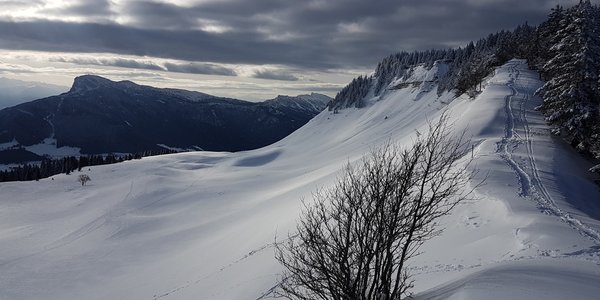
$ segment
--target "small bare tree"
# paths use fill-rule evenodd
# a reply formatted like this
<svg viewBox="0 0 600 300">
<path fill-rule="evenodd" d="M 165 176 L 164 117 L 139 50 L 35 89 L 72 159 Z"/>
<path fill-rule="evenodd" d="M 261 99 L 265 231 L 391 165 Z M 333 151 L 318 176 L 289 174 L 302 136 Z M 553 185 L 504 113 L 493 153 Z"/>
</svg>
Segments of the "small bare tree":
<svg viewBox="0 0 600 300">
<path fill-rule="evenodd" d="M 77 181 L 81 183 L 82 187 L 83 186 L 88 182 L 91 181 L 91 178 L 86 174 L 81 174 L 80 176 L 79 174 Z"/>
<path fill-rule="evenodd" d="M 428 134 L 418 136 L 410 148 L 402 149 L 389 143 L 381 148 L 374 150 L 356 166 L 348 164 L 336 185 L 329 189 L 316 191 L 310 203 L 306 202 L 295 234 L 284 241 L 276 244 L 276 258 L 286 269 L 281 278 L 276 296 L 292 299 L 321 299 L 352 300 L 373 299 L 382 300 L 399 299 L 410 294 L 413 283 L 406 266 L 408 260 L 418 254 L 418 249 L 423 243 L 441 232 L 435 220 L 447 214 L 461 201 L 469 198 L 473 190 L 466 188 L 473 174 L 468 168 L 468 162 L 459 165 L 455 162 L 470 151 L 463 134 L 456 137 L 452 137 L 445 113 L 437 124 L 430 123 Z"/>
</svg>

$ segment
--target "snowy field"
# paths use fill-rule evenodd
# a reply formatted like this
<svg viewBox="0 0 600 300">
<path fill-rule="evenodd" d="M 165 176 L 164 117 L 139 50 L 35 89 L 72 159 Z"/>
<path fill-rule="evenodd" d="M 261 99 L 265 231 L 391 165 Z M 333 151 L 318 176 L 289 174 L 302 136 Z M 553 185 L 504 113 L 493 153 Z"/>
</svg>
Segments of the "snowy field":
<svg viewBox="0 0 600 300">
<path fill-rule="evenodd" d="M 483 93 L 475 99 L 454 98 L 447 94 L 438 97 L 435 89 L 404 88 L 370 100 L 366 108 L 341 110 L 337 115 L 325 111 L 282 141 L 258 150 L 235 153 L 194 152 L 153 157 L 111 165 L 94 167 L 85 172 L 93 180 L 82 188 L 75 179 L 78 173 L 59 175 L 36 182 L 0 183 L 0 299 L 265 299 L 276 283 L 280 267 L 274 259 L 273 243 L 275 235 L 284 236 L 294 228 L 301 200 L 317 188 L 331 184 L 345 162 L 357 160 L 371 148 L 390 140 L 403 144 L 410 143 L 417 129 L 423 131 L 428 120 L 434 120 L 447 108 L 458 129 L 465 128 L 473 139 L 475 160 L 481 176 L 488 175 L 486 184 L 476 189 L 479 200 L 461 205 L 442 222 L 446 228 L 443 234 L 424 245 L 423 254 L 410 263 L 415 279 L 416 299 L 597 299 L 600 289 L 600 190 L 586 171 L 591 165 L 558 139 L 552 137 L 540 114 L 533 110 L 541 101 L 532 94 L 541 84 L 536 73 L 527 70 L 525 62 L 514 59 L 485 81 Z"/>
</svg>

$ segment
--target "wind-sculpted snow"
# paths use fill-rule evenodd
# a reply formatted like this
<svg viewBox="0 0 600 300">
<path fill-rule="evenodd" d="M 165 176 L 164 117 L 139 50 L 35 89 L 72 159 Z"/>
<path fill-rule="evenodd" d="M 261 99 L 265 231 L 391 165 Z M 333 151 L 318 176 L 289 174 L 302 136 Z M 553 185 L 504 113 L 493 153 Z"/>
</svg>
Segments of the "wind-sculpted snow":
<svg viewBox="0 0 600 300">
<path fill-rule="evenodd" d="M 425 92 L 410 87 L 390 90 L 384 96 L 366 99 L 363 109 L 349 108 L 335 112 L 324 111 L 293 134 L 270 146 L 246 152 L 195 152 L 145 158 L 114 165 L 97 166 L 83 172 L 93 180 L 83 187 L 75 180 L 78 172 L 30 182 L 0 184 L 0 299 L 268 299 L 276 286 L 280 267 L 274 259 L 273 243 L 293 234 L 302 199 L 310 197 L 313 190 L 330 186 L 345 163 L 355 161 L 372 148 L 389 140 L 402 144 L 410 143 L 418 132 L 424 132 L 428 120 L 435 120 L 447 109 L 457 131 L 466 128 L 467 136 L 472 137 L 473 151 L 465 156 L 465 161 L 472 156 L 480 174 L 474 181 L 487 177 L 486 183 L 475 189 L 478 200 L 459 205 L 451 215 L 441 220 L 446 231 L 424 245 L 422 254 L 410 263 L 418 299 L 595 299 L 600 285 L 600 245 L 594 233 L 600 231 L 600 191 L 585 171 L 591 166 L 567 145 L 551 136 L 542 116 L 534 108 L 542 101 L 532 94 L 541 84 L 536 73 L 528 70 L 524 61 L 513 60 L 483 82 L 483 91 L 476 99 L 445 93 L 438 97 L 436 88 Z"/>
<path fill-rule="evenodd" d="M 256 167 L 265 165 L 271 162 L 276 159 L 281 153 L 281 151 L 270 151 L 270 152 L 263 154 L 258 155 L 245 157 L 239 160 L 234 164 L 235 166 L 250 167 Z"/>
<path fill-rule="evenodd" d="M 550 263 L 546 261 L 528 261 L 516 263 L 507 263 L 477 271 L 462 278 L 444 285 L 436 289 L 418 296 L 414 300 L 437 299 L 475 300 L 483 299 L 593 299 L 594 295 L 600 294 L 600 285 L 598 285 L 598 276 L 600 276 L 600 270 L 591 264 L 556 262 Z"/>
</svg>

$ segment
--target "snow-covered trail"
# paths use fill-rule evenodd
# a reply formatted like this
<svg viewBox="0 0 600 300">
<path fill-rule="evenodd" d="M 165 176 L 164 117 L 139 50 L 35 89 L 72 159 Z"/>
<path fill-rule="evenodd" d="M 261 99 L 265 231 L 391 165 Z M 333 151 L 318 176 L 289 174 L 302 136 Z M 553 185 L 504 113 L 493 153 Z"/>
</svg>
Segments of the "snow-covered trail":
<svg viewBox="0 0 600 300">
<path fill-rule="evenodd" d="M 540 84 L 536 72 L 528 71 L 524 60 L 513 60 L 498 70 L 497 76 L 491 79 L 487 91 L 475 101 L 488 101 L 487 108 L 493 107 L 494 101 L 502 113 L 475 134 L 475 140 L 482 139 L 484 146 L 478 148 L 476 161 L 481 169 L 490 171 L 489 186 L 477 189 L 483 203 L 495 198 L 504 203 L 507 214 L 496 220 L 497 224 L 506 223 L 511 225 L 513 235 L 508 236 L 492 228 L 488 229 L 487 243 L 496 245 L 497 249 L 487 248 L 491 252 L 497 251 L 495 255 L 482 255 L 483 251 L 475 251 L 462 247 L 479 255 L 478 260 L 452 257 L 453 263 L 431 265 L 431 261 L 439 262 L 443 260 L 425 253 L 419 267 L 415 267 L 418 278 L 438 280 L 444 283 L 427 285 L 430 289 L 416 296 L 417 299 L 586 299 L 600 292 L 600 240 L 596 229 L 599 223 L 597 218 L 589 217 L 597 215 L 600 199 L 600 188 L 592 186 L 590 179 L 583 175 L 584 167 L 573 181 L 578 183 L 569 187 L 561 183 L 584 161 L 561 141 L 552 137 L 540 113 L 533 109 L 542 101 L 534 94 Z M 440 247 L 452 240 L 460 246 L 462 240 L 473 247 L 482 247 L 480 239 L 470 244 L 471 238 L 460 237 L 450 227 L 440 241 L 433 241 L 429 247 Z M 489 204 L 475 203 L 480 208 L 473 208 L 464 222 L 473 224 L 472 220 L 479 220 Z M 587 207 L 576 207 L 583 201 L 589 202 Z M 576 193 L 576 187 L 585 190 L 582 194 Z M 488 144 L 494 140 L 496 144 L 495 150 Z M 457 215 L 448 218 L 456 223 Z M 494 162 L 498 158 L 506 167 Z M 505 76 L 498 81 L 500 73 Z"/>
<path fill-rule="evenodd" d="M 505 135 L 500 143 L 499 151 L 501 156 L 514 171 L 518 179 L 520 187 L 520 195 L 526 198 L 533 199 L 544 213 L 555 215 L 567 223 L 580 233 L 587 236 L 600 246 L 600 234 L 592 228 L 586 225 L 580 220 L 561 209 L 552 198 L 541 179 L 536 161 L 531 133 L 527 119 L 527 112 L 524 105 L 534 97 L 535 90 L 531 89 L 527 84 L 523 84 L 518 81 L 520 74 L 519 69 L 526 68 L 523 61 L 516 61 L 508 65 L 510 80 L 506 85 L 510 88 L 511 93 L 505 97 L 505 110 L 506 116 Z M 512 154 L 515 149 L 524 144 L 527 150 L 525 165 L 529 167 L 526 172 L 526 167 L 519 164 L 512 158 Z M 517 118 L 521 126 L 518 130 L 514 129 Z M 516 117 L 514 110 L 519 111 Z"/>
<path fill-rule="evenodd" d="M 520 189 L 520 195 L 525 196 L 529 196 L 531 187 L 531 180 L 528 174 L 520 167 L 518 163 L 513 160 L 512 155 L 513 149 L 523 140 L 515 131 L 515 121 L 512 107 L 514 98 L 517 94 L 516 90 L 513 86 L 515 81 L 519 76 L 519 72 L 517 68 L 510 66 L 510 81 L 506 84 L 510 89 L 510 94 L 505 97 L 505 107 L 506 119 L 505 132 L 499 145 L 499 149 L 498 151 L 500 155 L 515 172 L 518 178 Z"/>
<path fill-rule="evenodd" d="M 457 98 L 448 93 L 438 97 L 436 89 L 425 91 L 410 88 L 391 91 L 379 99 L 371 99 L 366 108 L 341 110 L 337 115 L 325 111 L 288 137 L 265 148 L 239 153 L 194 152 L 153 157 L 112 165 L 92 167 L 87 173 L 93 180 L 82 188 L 72 175 L 58 175 L 38 182 L 0 183 L 0 299 L 265 299 L 275 285 L 281 268 L 274 259 L 272 244 L 276 235 L 283 236 L 294 229 L 302 198 L 310 197 L 312 190 L 331 184 L 345 163 L 355 161 L 370 149 L 391 139 L 401 144 L 409 144 L 417 131 L 423 132 L 428 120 L 435 120 L 446 109 L 458 128 L 468 128 L 468 135 L 473 136 L 476 166 L 489 176 L 485 185 L 477 188 L 478 201 L 462 204 L 443 221 L 445 233 L 423 245 L 423 254 L 410 263 L 416 279 L 415 291 L 423 298 L 472 298 L 530 284 L 536 288 L 526 294 L 528 299 L 547 299 L 546 291 L 575 298 L 600 294 L 600 246 L 585 229 L 600 231 L 600 191 L 584 173 L 588 163 L 551 135 L 540 114 L 532 109 L 541 101 L 531 95 L 540 84 L 535 72 L 528 71 L 523 61 L 515 60 L 502 67 L 487 81 L 485 91 L 475 99 Z M 490 284 L 496 277 L 503 286 Z M 560 270 L 568 270 L 568 281 Z"/>
</svg>

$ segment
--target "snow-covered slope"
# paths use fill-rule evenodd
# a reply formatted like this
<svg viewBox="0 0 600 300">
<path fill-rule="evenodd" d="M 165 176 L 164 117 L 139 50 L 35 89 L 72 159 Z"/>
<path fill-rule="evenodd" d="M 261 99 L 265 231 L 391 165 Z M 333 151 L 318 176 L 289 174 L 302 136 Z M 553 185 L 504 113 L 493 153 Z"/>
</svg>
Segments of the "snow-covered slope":
<svg viewBox="0 0 600 300">
<path fill-rule="evenodd" d="M 416 129 L 423 131 L 428 119 L 435 120 L 445 108 L 459 127 L 467 127 L 475 146 L 473 153 L 482 175 L 488 175 L 487 183 L 476 190 L 480 200 L 462 204 L 443 222 L 447 228 L 444 234 L 423 246 L 424 253 L 410 264 L 415 273 L 417 297 L 421 299 L 507 299 L 590 299 L 600 294 L 600 192 L 584 172 L 589 165 L 562 143 L 552 138 L 540 115 L 532 109 L 541 101 L 531 95 L 540 84 L 535 73 L 527 71 L 524 61 L 515 60 L 502 67 L 487 81 L 485 91 L 476 99 L 459 98 L 408 88 L 391 91 L 380 99 L 374 98 L 362 109 L 344 109 L 335 114 L 325 111 L 288 137 L 270 146 L 257 150 L 235 153 L 198 152 L 169 155 L 92 168 L 84 171 L 93 180 L 86 187 L 78 186 L 75 175 L 61 175 L 35 182 L 0 184 L 0 298 L 13 299 L 261 299 L 274 287 L 280 267 L 274 259 L 272 245 L 275 235 L 283 236 L 294 228 L 302 197 L 308 197 L 315 188 L 329 185 L 345 162 L 358 159 L 371 148 L 391 139 L 399 143 L 410 143 Z"/>
</svg>

